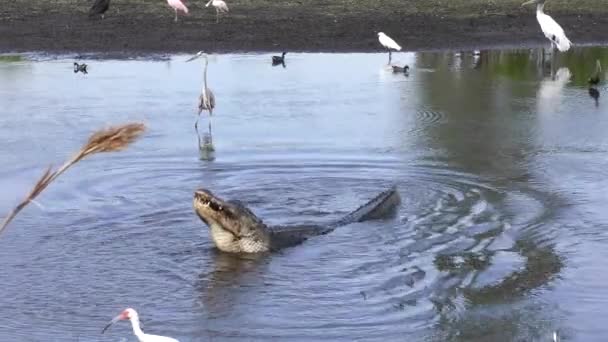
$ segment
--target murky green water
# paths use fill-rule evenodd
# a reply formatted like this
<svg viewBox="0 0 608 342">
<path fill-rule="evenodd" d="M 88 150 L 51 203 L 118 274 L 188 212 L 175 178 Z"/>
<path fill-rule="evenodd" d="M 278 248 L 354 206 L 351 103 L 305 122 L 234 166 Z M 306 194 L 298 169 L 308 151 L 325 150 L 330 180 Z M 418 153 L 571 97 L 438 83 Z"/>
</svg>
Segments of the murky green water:
<svg viewBox="0 0 608 342">
<path fill-rule="evenodd" d="M 42 207 L 29 206 L 0 238 L 0 341 L 101 341 L 134 340 L 127 322 L 116 325 L 105 335 L 99 334 L 106 322 L 128 305 L 136 308 L 145 322 L 144 331 L 191 341 L 404 341 L 550 341 L 552 331 L 558 329 L 566 341 L 603 341 L 608 333 L 602 318 L 608 314 L 608 288 L 603 274 L 608 256 L 608 198 L 604 187 L 608 166 L 608 95 L 605 83 L 597 88 L 600 96 L 596 104 L 586 84 L 598 57 L 608 68 L 608 48 L 585 48 L 553 56 L 539 50 L 393 54 L 393 63 L 411 65 L 410 75 L 395 74 L 387 67 L 385 54 L 288 54 L 286 68 L 270 66 L 270 55 L 215 55 L 209 62 L 209 84 L 218 99 L 213 121 L 215 161 L 200 160 L 193 126 L 202 78 L 201 63 L 184 63 L 188 56 L 173 56 L 165 60 L 87 60 L 89 75 L 72 73 L 72 59 L 0 60 L 0 162 L 0 212 L 5 213 L 20 200 L 48 164 L 58 163 L 77 150 L 95 128 L 133 120 L 144 120 L 150 129 L 144 138 L 124 153 L 94 157 L 74 167 L 38 199 Z M 398 186 L 403 202 L 395 219 L 350 225 L 274 255 L 251 260 L 218 253 L 191 207 L 192 192 L 203 186 L 227 198 L 243 200 L 269 224 L 321 222 L 337 219 L 392 183 Z"/>
</svg>

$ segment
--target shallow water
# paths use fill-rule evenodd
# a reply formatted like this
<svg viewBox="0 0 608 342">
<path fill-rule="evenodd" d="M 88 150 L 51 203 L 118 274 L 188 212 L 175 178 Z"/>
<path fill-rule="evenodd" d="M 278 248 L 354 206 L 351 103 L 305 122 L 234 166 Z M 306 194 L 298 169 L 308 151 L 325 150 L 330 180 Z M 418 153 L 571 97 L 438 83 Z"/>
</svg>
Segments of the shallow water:
<svg viewBox="0 0 608 342">
<path fill-rule="evenodd" d="M 602 341 L 608 332 L 602 318 L 608 314 L 608 278 L 603 275 L 608 254 L 608 199 L 604 187 L 608 166 L 608 95 L 603 85 L 598 104 L 589 96 L 586 81 L 599 57 L 608 67 L 608 48 L 585 48 L 554 56 L 536 50 L 393 54 L 393 63 L 411 65 L 409 77 L 387 70 L 385 54 L 288 54 L 286 68 L 270 66 L 270 55 L 215 55 L 209 61 L 209 83 L 218 100 L 212 123 L 216 160 L 200 160 L 193 126 L 202 78 L 201 62 L 184 63 L 188 55 L 155 60 L 88 60 L 89 75 L 73 74 L 70 57 L 0 63 L 0 137 L 0 189 L 0 212 L 7 212 L 20 200 L 48 164 L 58 164 L 79 148 L 95 128 L 143 119 L 149 127 L 146 136 L 124 152 L 94 156 L 71 169 L 37 199 L 41 206 L 30 205 L 0 237 L 0 323 L 0 341 L 134 341 L 128 323 L 117 324 L 101 336 L 103 325 L 128 305 L 139 310 L 146 332 L 171 336 L 184 341 L 354 341 L 447 341 L 549 341 L 553 330 L 559 329 L 565 341 Z M 191 206 L 193 190 L 203 186 L 226 198 L 241 199 L 269 224 L 324 222 L 340 217 L 394 183 L 403 199 L 396 218 L 348 225 L 271 256 L 245 259 L 217 252 Z"/>
</svg>

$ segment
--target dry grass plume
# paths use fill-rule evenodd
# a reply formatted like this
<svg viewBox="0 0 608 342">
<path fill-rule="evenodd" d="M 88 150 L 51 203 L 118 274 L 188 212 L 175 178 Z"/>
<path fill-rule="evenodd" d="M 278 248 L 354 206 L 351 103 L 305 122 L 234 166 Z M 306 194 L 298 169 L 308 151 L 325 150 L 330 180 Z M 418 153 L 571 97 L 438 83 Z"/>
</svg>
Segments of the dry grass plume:
<svg viewBox="0 0 608 342">
<path fill-rule="evenodd" d="M 5 218 L 0 227 L 0 234 L 6 227 L 23 208 L 33 200 L 52 182 L 60 175 L 73 165 L 92 154 L 108 152 L 115 152 L 123 150 L 140 137 L 145 130 L 145 125 L 141 123 L 132 123 L 128 124 L 102 129 L 92 134 L 85 145 L 71 158 L 55 171 L 52 171 L 52 166 L 49 166 L 30 192 L 21 203 L 18 204 Z"/>
</svg>

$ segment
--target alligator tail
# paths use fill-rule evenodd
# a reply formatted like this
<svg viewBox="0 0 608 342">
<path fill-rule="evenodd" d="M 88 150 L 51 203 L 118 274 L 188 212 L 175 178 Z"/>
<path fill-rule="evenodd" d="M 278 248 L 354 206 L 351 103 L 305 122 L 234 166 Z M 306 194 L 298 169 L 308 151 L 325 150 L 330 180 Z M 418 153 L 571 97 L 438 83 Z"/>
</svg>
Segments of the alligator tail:
<svg viewBox="0 0 608 342">
<path fill-rule="evenodd" d="M 330 226 L 335 227 L 352 223 L 385 218 L 393 214 L 401 202 L 399 194 L 396 187 L 394 186 L 389 189 L 382 192 L 359 208 L 348 214 Z"/>
</svg>

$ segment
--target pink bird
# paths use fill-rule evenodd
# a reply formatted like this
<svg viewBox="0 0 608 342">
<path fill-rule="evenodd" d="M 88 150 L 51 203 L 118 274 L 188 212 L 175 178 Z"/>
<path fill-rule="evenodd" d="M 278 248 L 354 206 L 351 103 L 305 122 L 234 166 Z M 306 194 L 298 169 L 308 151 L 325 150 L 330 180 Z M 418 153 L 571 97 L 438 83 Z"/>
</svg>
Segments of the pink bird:
<svg viewBox="0 0 608 342">
<path fill-rule="evenodd" d="M 167 2 L 175 11 L 175 22 L 179 21 L 178 20 L 178 14 L 177 16 L 178 11 L 181 11 L 185 13 L 183 14 L 188 14 L 188 9 L 185 5 L 181 0 L 167 0 Z"/>
</svg>

